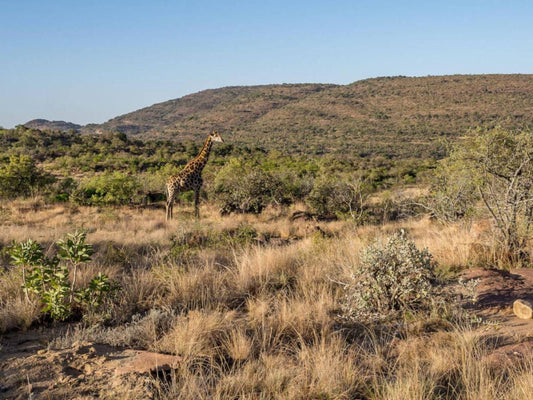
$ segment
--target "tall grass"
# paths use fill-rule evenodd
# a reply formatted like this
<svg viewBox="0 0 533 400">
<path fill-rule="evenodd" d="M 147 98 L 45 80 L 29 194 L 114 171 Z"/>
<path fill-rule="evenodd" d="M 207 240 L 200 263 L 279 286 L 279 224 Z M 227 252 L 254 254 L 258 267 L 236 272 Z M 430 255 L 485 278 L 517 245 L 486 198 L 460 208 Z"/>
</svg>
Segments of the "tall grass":
<svg viewBox="0 0 533 400">
<path fill-rule="evenodd" d="M 167 380 L 156 384 L 160 398 L 177 399 L 451 399 L 529 399 L 533 391 L 533 362 L 495 367 L 487 356 L 493 349 L 480 332 L 469 326 L 447 322 L 441 331 L 403 329 L 401 325 L 365 327 L 347 324 L 338 318 L 343 283 L 352 267 L 359 265 L 359 251 L 372 241 L 403 228 L 419 247 L 428 247 L 445 275 L 483 261 L 473 259 L 472 246 L 480 238 L 465 226 L 439 226 L 426 219 L 413 220 L 379 226 L 356 227 L 347 221 L 321 225 L 330 237 L 309 233 L 304 223 L 292 222 L 284 215 L 220 217 L 206 205 L 202 210 L 203 218 L 199 224 L 182 212 L 169 224 L 164 224 L 164 210 L 113 209 L 108 211 L 89 207 L 51 206 L 25 212 L 19 203 L 13 204 L 9 219 L 0 233 L 0 244 L 5 247 L 12 238 L 20 241 L 30 237 L 40 241 L 52 242 L 75 227 L 88 230 L 88 242 L 95 243 L 96 255 L 87 268 L 87 278 L 102 269 L 121 286 L 121 293 L 114 299 L 106 326 L 75 326 L 52 343 L 52 347 L 66 347 L 79 340 L 94 341 L 180 355 L 183 361 Z M 2 330 L 26 328 L 37 319 L 38 310 L 25 303 L 21 287 L 21 277 L 15 269 L 7 268 L 0 276 L 0 314 Z M 172 255 L 172 236 L 185 231 L 192 239 L 205 236 L 216 240 L 194 242 L 194 256 Z M 256 241 L 222 241 L 244 223 L 252 227 L 263 237 L 290 239 L 282 242 Z M 80 273 L 81 284 L 86 277 Z"/>
</svg>

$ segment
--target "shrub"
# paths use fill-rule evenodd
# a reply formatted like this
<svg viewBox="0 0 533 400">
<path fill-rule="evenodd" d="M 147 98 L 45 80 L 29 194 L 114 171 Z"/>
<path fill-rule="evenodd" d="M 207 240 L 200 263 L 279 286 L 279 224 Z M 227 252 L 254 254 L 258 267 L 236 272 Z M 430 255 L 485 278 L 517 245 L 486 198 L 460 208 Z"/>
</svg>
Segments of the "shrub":
<svg viewBox="0 0 533 400">
<path fill-rule="evenodd" d="M 361 220 L 363 216 L 363 205 L 371 190 L 370 185 L 359 175 L 355 175 L 342 179 L 339 177 L 330 175 L 322 177 L 316 180 L 312 190 L 306 200 L 308 205 L 314 213 L 323 216 L 335 214 L 341 216 L 347 216 L 356 220 Z"/>
<path fill-rule="evenodd" d="M 23 289 L 26 295 L 26 301 L 30 303 L 40 302 L 41 308 L 41 313 L 55 320 L 63 321 L 70 317 L 76 308 L 83 313 L 92 313 L 98 310 L 104 300 L 112 294 L 117 287 L 109 281 L 108 277 L 100 273 L 92 279 L 86 288 L 75 290 L 75 284 L 78 266 L 91 260 L 92 246 L 85 243 L 85 233 L 68 234 L 65 239 L 57 242 L 59 256 L 48 258 L 44 253 L 41 245 L 30 239 L 21 243 L 13 243 L 9 250 L 14 265 L 20 267 L 23 275 Z M 73 270 L 73 278 L 71 283 L 69 279 L 70 271 L 68 265 L 61 264 L 61 259 L 68 262 Z"/>
<path fill-rule="evenodd" d="M 89 283 L 87 287 L 79 290 L 76 293 L 76 300 L 86 311 L 97 310 L 111 293 L 119 288 L 109 280 L 108 276 L 99 272 Z"/>
<path fill-rule="evenodd" d="M 70 292 L 69 278 L 69 272 L 67 266 L 60 266 L 57 258 L 50 259 L 43 257 L 35 267 L 29 270 L 25 278 L 23 287 L 26 292 L 37 296 L 42 305 L 41 312 L 49 315 L 53 320 L 66 320 L 71 314 L 71 304 L 68 300 Z"/>
<path fill-rule="evenodd" d="M 350 276 L 349 282 L 345 284 L 344 289 L 343 316 L 351 320 L 360 322 L 371 321 L 377 321 L 392 318 L 408 310 L 424 308 L 428 303 L 433 293 L 434 270 L 435 266 L 427 249 L 419 251 L 413 242 L 407 239 L 405 232 L 401 231 L 389 238 L 385 244 L 380 243 L 368 246 L 362 253 L 360 265 L 354 268 Z"/>
<path fill-rule="evenodd" d="M 32 158 L 26 155 L 13 155 L 9 157 L 9 162 L 0 168 L 0 195 L 5 197 L 12 198 L 20 196 L 32 196 L 40 192 L 56 180 L 53 176 L 37 166 Z"/>
<path fill-rule="evenodd" d="M 110 174 L 108 173 L 91 177 L 81 182 L 78 188 L 74 190 L 71 197 L 74 202 L 84 205 L 115 205 L 128 204 L 136 201 L 140 201 L 140 197 L 139 193 L 140 185 L 135 176 L 131 176 L 121 172 L 117 171 Z"/>
<path fill-rule="evenodd" d="M 463 218 L 472 218 L 476 213 L 475 207 L 479 199 L 474 182 L 469 175 L 465 173 L 466 165 L 453 157 L 441 161 L 437 167 L 431 183 L 430 194 L 427 203 L 427 207 L 435 219 L 445 223 L 456 221 Z"/>
<path fill-rule="evenodd" d="M 72 194 L 78 185 L 77 181 L 70 177 L 65 178 L 57 180 L 51 188 L 50 199 L 51 201 L 66 202 L 69 200 Z"/>
<path fill-rule="evenodd" d="M 280 177 L 273 173 L 261 170 L 258 166 L 243 162 L 239 160 L 233 159 L 219 171 L 215 179 L 215 183 L 214 194 L 220 204 L 221 213 L 225 214 L 233 212 L 250 213 L 258 214 L 268 205 L 291 204 L 290 192 Z"/>
<path fill-rule="evenodd" d="M 463 142 L 453 147 L 449 159 L 444 162 L 437 174 L 437 186 L 434 197 L 437 205 L 445 204 L 443 215 L 462 216 L 476 211 L 476 207 L 480 202 L 492 218 L 502 251 L 502 255 L 513 263 L 528 263 L 529 257 L 527 246 L 533 230 L 533 148 L 533 132 L 526 129 L 515 132 L 496 127 L 492 129 L 477 129 Z"/>
</svg>

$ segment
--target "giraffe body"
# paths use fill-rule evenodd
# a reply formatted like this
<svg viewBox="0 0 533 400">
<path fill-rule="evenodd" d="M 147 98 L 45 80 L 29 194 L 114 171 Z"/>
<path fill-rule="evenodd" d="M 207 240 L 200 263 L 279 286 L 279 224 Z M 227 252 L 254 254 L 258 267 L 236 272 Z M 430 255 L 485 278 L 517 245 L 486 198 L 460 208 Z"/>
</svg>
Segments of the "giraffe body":
<svg viewBox="0 0 533 400">
<path fill-rule="evenodd" d="M 166 211 L 166 220 L 172 219 L 173 213 L 173 205 L 175 197 L 181 192 L 192 190 L 195 192 L 195 217 L 199 219 L 199 202 L 200 190 L 203 183 L 201 174 L 208 160 L 213 142 L 223 142 L 221 136 L 214 130 L 207 138 L 202 149 L 197 157 L 187 163 L 185 167 L 177 174 L 172 176 L 167 180 L 166 187 L 167 196 Z"/>
</svg>

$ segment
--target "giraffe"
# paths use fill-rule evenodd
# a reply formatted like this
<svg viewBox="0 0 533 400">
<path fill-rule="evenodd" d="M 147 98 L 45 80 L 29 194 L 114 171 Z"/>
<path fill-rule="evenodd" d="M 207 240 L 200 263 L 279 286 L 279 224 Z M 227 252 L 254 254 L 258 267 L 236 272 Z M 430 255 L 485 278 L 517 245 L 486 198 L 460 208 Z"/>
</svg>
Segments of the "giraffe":
<svg viewBox="0 0 533 400">
<path fill-rule="evenodd" d="M 222 138 L 216 130 L 213 130 L 208 136 L 204 143 L 203 147 L 199 154 L 192 160 L 187 163 L 183 169 L 179 173 L 168 178 L 166 185 L 167 198 L 166 209 L 166 220 L 172 219 L 173 213 L 173 203 L 176 195 L 181 191 L 195 190 L 195 217 L 199 219 L 199 199 L 200 191 L 203 181 L 201 175 L 202 171 L 206 164 L 210 153 L 213 142 L 223 142 Z"/>
</svg>

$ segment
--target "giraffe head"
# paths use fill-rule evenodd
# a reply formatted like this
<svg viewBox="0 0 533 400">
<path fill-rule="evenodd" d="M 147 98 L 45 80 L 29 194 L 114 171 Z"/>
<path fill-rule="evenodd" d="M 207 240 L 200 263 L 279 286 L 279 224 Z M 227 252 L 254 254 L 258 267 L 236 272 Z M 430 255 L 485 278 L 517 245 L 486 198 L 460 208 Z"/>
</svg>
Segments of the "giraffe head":
<svg viewBox="0 0 533 400">
<path fill-rule="evenodd" d="M 215 130 L 214 129 L 210 135 L 212 141 L 215 142 L 224 142 L 222 138 L 219 133 Z"/>
</svg>

